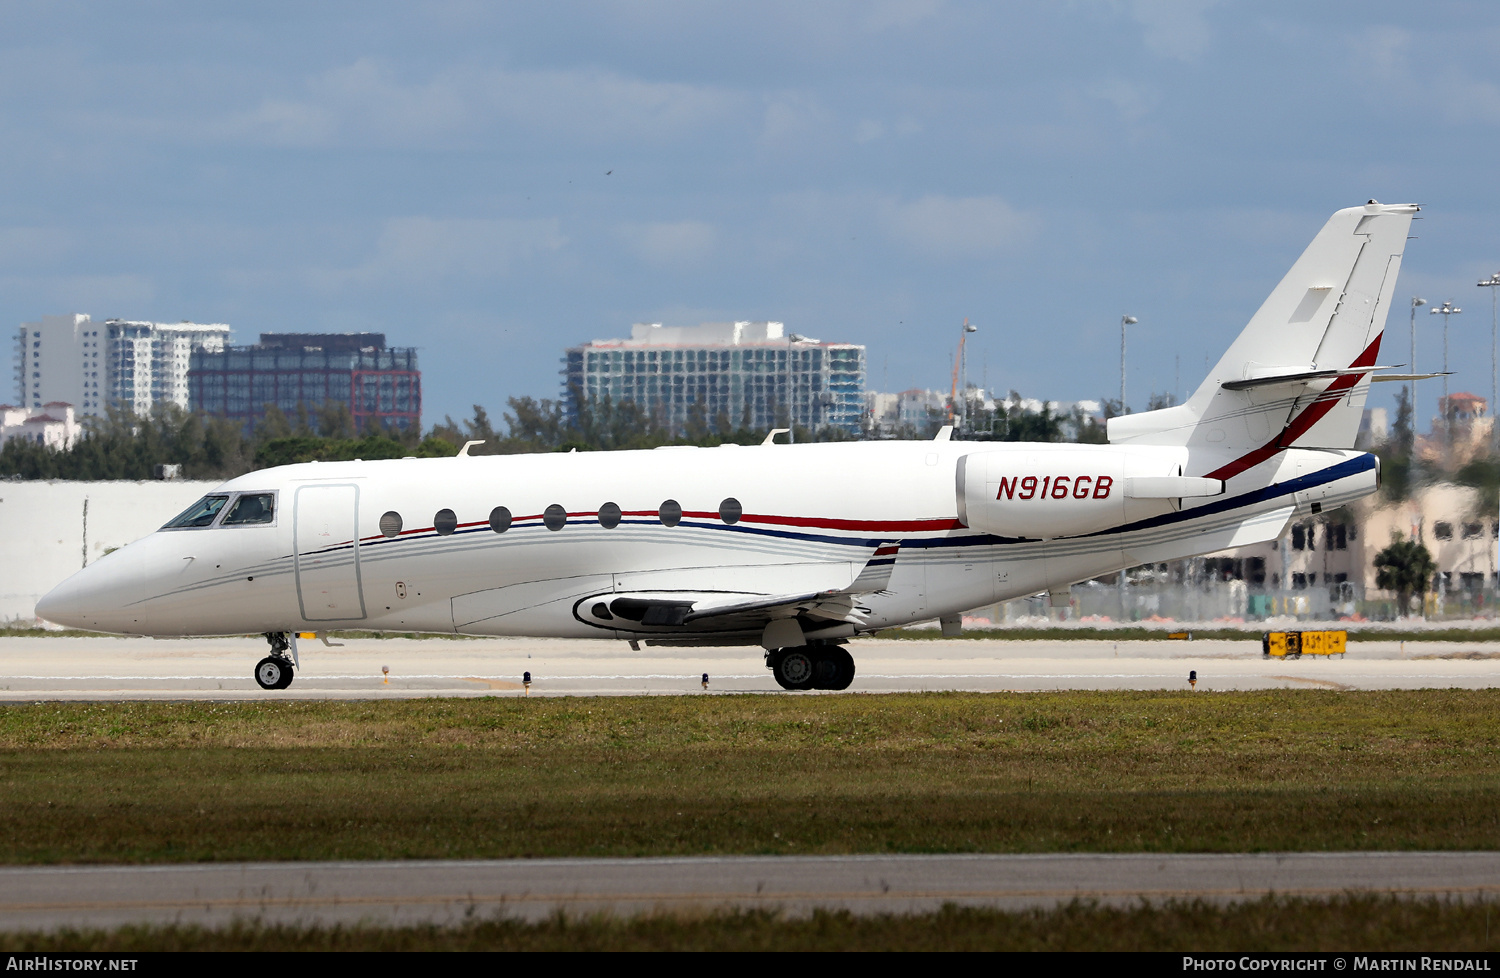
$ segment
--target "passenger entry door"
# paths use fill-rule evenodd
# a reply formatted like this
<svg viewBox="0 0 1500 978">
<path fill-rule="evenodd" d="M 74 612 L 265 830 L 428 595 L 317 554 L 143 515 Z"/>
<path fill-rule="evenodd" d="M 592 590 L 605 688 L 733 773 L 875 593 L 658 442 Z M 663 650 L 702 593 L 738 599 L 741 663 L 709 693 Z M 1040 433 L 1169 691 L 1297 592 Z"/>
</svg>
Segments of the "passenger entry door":
<svg viewBox="0 0 1500 978">
<path fill-rule="evenodd" d="M 366 618 L 362 596 L 357 525 L 358 487 L 354 485 L 315 485 L 298 487 L 295 497 L 294 533 L 296 547 L 295 572 L 300 608 L 305 621 L 353 620 Z"/>
</svg>

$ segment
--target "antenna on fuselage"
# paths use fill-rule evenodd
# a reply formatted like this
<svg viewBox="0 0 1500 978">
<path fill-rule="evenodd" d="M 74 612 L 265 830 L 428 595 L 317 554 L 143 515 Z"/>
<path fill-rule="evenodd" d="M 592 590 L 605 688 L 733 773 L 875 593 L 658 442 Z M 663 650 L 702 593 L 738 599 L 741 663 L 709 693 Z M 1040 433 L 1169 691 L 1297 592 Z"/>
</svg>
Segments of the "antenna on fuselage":
<svg viewBox="0 0 1500 978">
<path fill-rule="evenodd" d="M 458 457 L 469 456 L 471 447 L 485 444 L 485 440 L 471 440 L 466 442 L 462 448 L 457 453 Z"/>
</svg>

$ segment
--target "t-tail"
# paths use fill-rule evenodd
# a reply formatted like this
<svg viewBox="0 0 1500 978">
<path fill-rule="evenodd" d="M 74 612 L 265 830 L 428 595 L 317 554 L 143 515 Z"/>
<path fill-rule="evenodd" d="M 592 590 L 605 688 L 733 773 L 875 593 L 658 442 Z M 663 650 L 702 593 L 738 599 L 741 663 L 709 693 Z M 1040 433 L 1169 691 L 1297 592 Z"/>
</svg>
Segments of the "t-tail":
<svg viewBox="0 0 1500 978">
<path fill-rule="evenodd" d="M 1209 470 L 1192 473 L 1226 480 L 1290 448 L 1350 449 L 1354 446 L 1411 221 L 1419 208 L 1413 204 L 1384 205 L 1372 200 L 1367 205 L 1336 211 L 1195 392 L 1182 406 L 1109 419 L 1108 432 L 1111 444 L 1183 446 Z"/>
</svg>

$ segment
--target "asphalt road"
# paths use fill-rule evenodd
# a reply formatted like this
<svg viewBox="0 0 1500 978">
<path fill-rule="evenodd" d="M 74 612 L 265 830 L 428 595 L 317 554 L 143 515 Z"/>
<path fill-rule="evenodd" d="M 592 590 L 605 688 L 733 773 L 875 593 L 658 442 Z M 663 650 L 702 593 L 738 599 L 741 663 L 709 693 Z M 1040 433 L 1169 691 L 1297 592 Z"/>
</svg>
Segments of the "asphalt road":
<svg viewBox="0 0 1500 978">
<path fill-rule="evenodd" d="M 1078 898 L 1113 904 L 1195 898 L 1218 902 L 1255 899 L 1267 894 L 1329 896 L 1353 891 L 1473 900 L 1500 892 L 1500 852 L 1189 855 L 1000 855 L 765 857 L 217 864 L 129 867 L 21 867 L 0 869 L 0 931 L 173 922 L 219 927 L 239 918 L 288 923 L 454 924 L 475 917 L 504 916 L 535 920 L 550 914 L 696 912 L 721 908 L 774 908 L 795 916 L 820 906 L 862 914 L 931 911 L 946 903 L 1016 909 L 1054 906 Z"/>
<path fill-rule="evenodd" d="M 393 697 L 523 695 L 522 673 L 533 674 L 529 695 L 702 694 L 701 674 L 709 673 L 708 693 L 782 692 L 765 669 L 758 648 L 633 650 L 621 642 L 532 639 L 351 639 L 336 649 L 310 641 L 301 642 L 301 667 L 291 688 L 276 693 L 259 690 L 250 672 L 267 647 L 255 639 L 154 639 L 38 637 L 0 639 L 0 701 L 166 699 L 356 699 Z M 1264 659 L 1255 641 L 1025 641 L 962 640 L 903 641 L 865 639 L 850 644 L 858 669 L 852 693 L 938 690 L 1185 689 L 1190 670 L 1198 673 L 1198 690 L 1281 688 L 1377 689 L 1500 686 L 1500 643 L 1358 642 L 1344 658 Z"/>
</svg>

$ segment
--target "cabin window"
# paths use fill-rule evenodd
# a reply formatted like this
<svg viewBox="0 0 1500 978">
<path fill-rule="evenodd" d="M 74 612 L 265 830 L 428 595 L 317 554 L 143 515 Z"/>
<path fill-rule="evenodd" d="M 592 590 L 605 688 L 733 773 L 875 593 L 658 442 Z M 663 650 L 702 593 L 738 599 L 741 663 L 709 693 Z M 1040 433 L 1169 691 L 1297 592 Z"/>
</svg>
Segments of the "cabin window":
<svg viewBox="0 0 1500 978">
<path fill-rule="evenodd" d="M 393 538 L 399 535 L 402 529 L 403 523 L 402 517 L 396 511 L 389 511 L 380 516 L 379 527 L 383 535 L 389 538 Z"/>
<path fill-rule="evenodd" d="M 439 535 L 450 535 L 455 532 L 457 525 L 456 514 L 450 509 L 445 508 L 436 513 L 433 520 L 433 527 Z"/>
<path fill-rule="evenodd" d="M 567 513 L 565 508 L 558 504 L 551 504 L 544 510 L 543 521 L 544 525 L 551 531 L 560 531 L 567 523 Z"/>
<path fill-rule="evenodd" d="M 275 513 L 275 493 L 247 493 L 239 496 L 224 518 L 222 526 L 264 524 L 274 523 Z"/>
<path fill-rule="evenodd" d="M 607 502 L 599 508 L 598 519 L 601 526 L 605 528 L 614 528 L 619 524 L 622 518 L 622 512 L 619 506 L 613 502 Z"/>
<path fill-rule="evenodd" d="M 743 512 L 741 503 L 733 497 L 728 497 L 722 501 L 719 507 L 719 517 L 725 524 L 735 524 L 741 519 Z"/>
<path fill-rule="evenodd" d="M 206 527 L 212 524 L 228 500 L 228 495 L 210 495 L 202 498 L 162 528 L 197 528 Z"/>
<path fill-rule="evenodd" d="M 489 526 L 496 533 L 503 533 L 510 527 L 513 519 L 511 511 L 506 507 L 497 505 L 489 515 Z"/>
<path fill-rule="evenodd" d="M 679 523 L 682 517 L 682 508 L 676 500 L 668 499 L 659 506 L 658 516 L 660 521 L 664 526 L 675 527 Z"/>
</svg>

